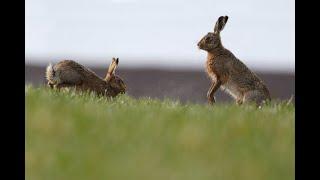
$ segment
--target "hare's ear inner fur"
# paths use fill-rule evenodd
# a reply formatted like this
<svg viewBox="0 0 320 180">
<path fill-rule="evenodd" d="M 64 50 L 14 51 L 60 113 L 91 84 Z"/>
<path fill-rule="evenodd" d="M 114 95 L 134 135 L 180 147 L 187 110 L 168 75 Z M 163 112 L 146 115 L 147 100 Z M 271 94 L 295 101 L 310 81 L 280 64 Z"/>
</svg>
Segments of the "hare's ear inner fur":
<svg viewBox="0 0 320 180">
<path fill-rule="evenodd" d="M 220 16 L 217 21 L 214 28 L 214 32 L 215 34 L 219 34 L 223 29 L 228 20 L 228 16 Z"/>
<path fill-rule="evenodd" d="M 109 82 L 114 74 L 115 74 L 115 70 L 117 66 L 118 62 L 118 57 L 117 60 L 114 58 L 113 57 L 112 61 L 109 66 L 105 79 L 108 83 Z"/>
<path fill-rule="evenodd" d="M 113 61 L 113 65 L 112 74 L 115 74 L 115 71 L 118 65 L 119 59 L 120 58 L 116 58 L 114 62 Z"/>
</svg>

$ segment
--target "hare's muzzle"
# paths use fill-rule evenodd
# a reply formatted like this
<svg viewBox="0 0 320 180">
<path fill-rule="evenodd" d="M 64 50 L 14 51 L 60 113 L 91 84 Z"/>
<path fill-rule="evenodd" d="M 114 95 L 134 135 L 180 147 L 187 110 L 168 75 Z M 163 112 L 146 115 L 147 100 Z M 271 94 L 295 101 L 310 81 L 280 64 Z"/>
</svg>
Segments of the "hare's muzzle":
<svg viewBox="0 0 320 180">
<path fill-rule="evenodd" d="M 203 45 L 202 41 L 202 40 L 198 42 L 197 45 L 200 50 L 202 47 L 202 43 Z"/>
<path fill-rule="evenodd" d="M 200 41 L 197 45 L 198 47 L 198 49 L 202 49 L 202 46 Z"/>
</svg>

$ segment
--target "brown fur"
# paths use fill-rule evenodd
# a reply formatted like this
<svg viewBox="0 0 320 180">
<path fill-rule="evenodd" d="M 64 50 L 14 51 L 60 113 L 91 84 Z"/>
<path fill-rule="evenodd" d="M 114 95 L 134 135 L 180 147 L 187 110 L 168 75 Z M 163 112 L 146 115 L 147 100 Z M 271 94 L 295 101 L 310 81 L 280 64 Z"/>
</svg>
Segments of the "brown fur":
<svg viewBox="0 0 320 180">
<path fill-rule="evenodd" d="M 206 70 L 209 77 L 211 78 L 212 82 L 210 89 L 208 90 L 207 97 L 210 104 L 215 103 L 214 93 L 221 87 L 228 91 L 231 96 L 235 99 L 237 104 L 241 104 L 244 102 L 253 102 L 260 106 L 264 102 L 271 100 L 269 91 L 264 83 L 260 80 L 256 74 L 249 70 L 249 68 L 238 59 L 228 50 L 224 48 L 221 42 L 220 33 L 224 27 L 228 19 L 228 16 L 221 16 L 218 20 L 215 25 L 214 32 L 210 32 L 199 41 L 198 46 L 199 48 L 208 52 L 206 66 Z"/>
<path fill-rule="evenodd" d="M 118 64 L 118 59 L 113 58 L 112 62 L 110 65 L 105 79 L 100 78 L 96 73 L 74 61 L 70 60 L 64 60 L 60 62 L 53 66 L 49 65 L 46 72 L 46 77 L 48 81 L 48 85 L 52 88 L 56 88 L 59 89 L 65 87 L 73 87 L 77 90 L 84 91 L 91 91 L 97 93 L 97 95 L 104 95 L 110 97 L 114 97 L 121 93 L 125 93 L 126 87 L 122 79 L 115 75 L 115 70 Z"/>
</svg>

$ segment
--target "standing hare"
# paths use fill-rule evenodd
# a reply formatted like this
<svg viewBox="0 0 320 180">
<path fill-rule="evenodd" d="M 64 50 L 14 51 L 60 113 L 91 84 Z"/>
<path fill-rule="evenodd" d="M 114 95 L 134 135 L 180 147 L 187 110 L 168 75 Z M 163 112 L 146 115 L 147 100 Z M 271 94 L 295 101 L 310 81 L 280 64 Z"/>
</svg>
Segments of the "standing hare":
<svg viewBox="0 0 320 180">
<path fill-rule="evenodd" d="M 223 29 L 228 19 L 228 16 L 220 16 L 215 24 L 214 31 L 209 33 L 202 38 L 198 44 L 198 47 L 203 50 L 207 51 L 206 71 L 210 78 L 212 82 L 211 86 L 207 93 L 207 97 L 210 104 L 215 103 L 215 99 L 214 94 L 218 90 L 220 86 L 225 90 L 235 99 L 237 104 L 239 105 L 246 102 L 254 103 L 258 106 L 262 105 L 265 102 L 271 100 L 270 96 L 269 91 L 264 83 L 258 78 L 256 74 L 249 70 L 249 68 L 233 55 L 228 49 L 224 48 L 221 42 L 220 33 Z"/>
<path fill-rule="evenodd" d="M 97 93 L 97 95 L 104 95 L 110 97 L 114 97 L 121 93 L 125 93 L 126 87 L 123 81 L 120 77 L 115 75 L 115 71 L 118 65 L 119 59 L 117 58 L 113 58 L 111 64 L 110 64 L 105 78 L 103 79 L 101 78 L 89 69 L 81 65 L 74 61 L 70 60 L 65 60 L 61 61 L 55 65 L 51 65 L 47 66 L 46 73 L 46 79 L 48 80 L 48 84 L 51 88 L 55 87 L 55 88 L 59 89 L 63 87 L 75 87 L 76 90 L 85 91 L 91 91 Z"/>
</svg>

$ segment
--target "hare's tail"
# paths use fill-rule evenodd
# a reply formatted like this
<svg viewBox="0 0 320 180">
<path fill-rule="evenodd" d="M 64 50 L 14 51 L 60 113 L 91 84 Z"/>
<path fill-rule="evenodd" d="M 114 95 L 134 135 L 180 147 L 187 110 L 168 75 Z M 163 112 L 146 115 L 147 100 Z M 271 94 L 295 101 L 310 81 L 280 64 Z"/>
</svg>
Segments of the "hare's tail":
<svg viewBox="0 0 320 180">
<path fill-rule="evenodd" d="M 46 69 L 46 78 L 49 84 L 56 84 L 58 81 L 58 77 L 56 75 L 56 71 L 54 70 L 54 66 L 51 64 L 49 64 Z"/>
</svg>

